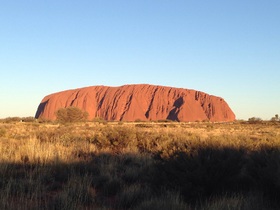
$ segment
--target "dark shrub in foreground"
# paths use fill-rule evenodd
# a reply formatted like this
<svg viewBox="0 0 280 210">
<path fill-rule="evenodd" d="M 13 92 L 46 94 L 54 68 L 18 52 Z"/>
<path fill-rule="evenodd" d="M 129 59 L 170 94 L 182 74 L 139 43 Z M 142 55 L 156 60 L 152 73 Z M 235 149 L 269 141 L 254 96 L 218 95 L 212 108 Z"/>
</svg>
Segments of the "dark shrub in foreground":
<svg viewBox="0 0 280 210">
<path fill-rule="evenodd" d="M 156 187 L 164 185 L 172 189 L 179 190 L 184 198 L 190 201 L 195 200 L 199 197 L 209 196 L 227 191 L 234 191 L 240 189 L 241 181 L 241 172 L 244 165 L 243 152 L 242 150 L 235 150 L 227 148 L 220 149 L 208 148 L 200 148 L 193 154 L 189 154 L 182 152 L 175 153 L 168 159 L 159 161 L 157 171 L 157 175 L 155 181 Z"/>
</svg>

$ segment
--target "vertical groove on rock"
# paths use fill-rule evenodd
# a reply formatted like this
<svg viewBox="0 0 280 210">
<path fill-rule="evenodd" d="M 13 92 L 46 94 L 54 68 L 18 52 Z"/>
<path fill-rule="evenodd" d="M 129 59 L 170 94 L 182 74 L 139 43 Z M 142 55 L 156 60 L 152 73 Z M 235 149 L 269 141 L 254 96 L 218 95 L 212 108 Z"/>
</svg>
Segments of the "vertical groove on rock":
<svg viewBox="0 0 280 210">
<path fill-rule="evenodd" d="M 129 94 L 128 100 L 126 102 L 125 107 L 122 114 L 121 113 L 120 120 L 122 121 L 125 114 L 129 109 L 130 107 L 133 95 L 132 93 L 130 96 Z"/>
<path fill-rule="evenodd" d="M 158 87 L 155 87 L 155 89 L 152 94 L 151 100 L 148 108 L 145 114 L 147 120 L 148 119 L 149 119 L 151 108 L 152 108 L 155 96 L 158 90 Z"/>
<path fill-rule="evenodd" d="M 74 106 L 73 105 L 75 101 L 78 97 L 79 93 L 79 92 L 78 90 L 73 100 L 71 101 L 70 106 Z"/>
</svg>

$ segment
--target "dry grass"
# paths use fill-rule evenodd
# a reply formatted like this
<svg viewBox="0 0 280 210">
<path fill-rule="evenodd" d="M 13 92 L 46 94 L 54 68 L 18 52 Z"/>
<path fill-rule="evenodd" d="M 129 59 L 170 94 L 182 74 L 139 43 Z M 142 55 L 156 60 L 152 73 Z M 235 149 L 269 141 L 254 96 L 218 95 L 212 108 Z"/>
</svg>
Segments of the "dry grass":
<svg viewBox="0 0 280 210">
<path fill-rule="evenodd" d="M 1 176 L 0 187 L 0 209 L 135 209 L 150 209 L 152 205 L 156 209 L 189 209 L 255 209 L 257 205 L 251 205 L 252 200 L 263 209 L 277 209 L 280 205 L 276 202 L 280 191 L 280 122 L 263 122 L 252 124 L 246 122 L 224 123 L 180 123 L 170 122 L 104 123 L 92 122 L 69 124 L 59 124 L 30 122 L 16 123 L 0 123 L 0 172 Z M 226 207 L 228 202 L 232 203 L 230 207 Z"/>
</svg>

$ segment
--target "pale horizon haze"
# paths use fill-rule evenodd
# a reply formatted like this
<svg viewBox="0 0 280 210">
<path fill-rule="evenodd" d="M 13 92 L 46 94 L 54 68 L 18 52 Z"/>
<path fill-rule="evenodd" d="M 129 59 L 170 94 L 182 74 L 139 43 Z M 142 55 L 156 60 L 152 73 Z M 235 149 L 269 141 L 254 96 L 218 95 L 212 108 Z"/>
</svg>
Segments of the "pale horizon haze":
<svg viewBox="0 0 280 210">
<path fill-rule="evenodd" d="M 195 0 L 143 0 L 139 1 L 127 0 L 83 0 L 79 1 L 67 0 L 56 1 L 52 0 L 39 1 L 31 0 L 0 1 L 0 118 L 19 116 L 20 117 L 35 116 L 37 108 L 44 96 L 64 90 L 98 85 L 117 86 L 128 84 L 151 84 L 198 90 L 206 93 L 224 98 L 238 119 L 247 119 L 251 117 L 259 117 L 267 121 L 280 112 L 280 0 L 237 0 L 233 1 L 215 0 L 211 1 Z"/>
</svg>

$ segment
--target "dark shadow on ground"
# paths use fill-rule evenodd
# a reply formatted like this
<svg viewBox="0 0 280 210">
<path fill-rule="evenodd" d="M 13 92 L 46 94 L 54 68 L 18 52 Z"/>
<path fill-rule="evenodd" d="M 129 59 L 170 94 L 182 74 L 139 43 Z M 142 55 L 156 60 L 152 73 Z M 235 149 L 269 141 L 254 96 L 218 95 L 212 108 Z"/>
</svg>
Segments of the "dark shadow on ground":
<svg viewBox="0 0 280 210">
<path fill-rule="evenodd" d="M 98 208 L 123 209 L 150 209 L 146 206 L 153 205 L 155 209 L 163 209 L 159 206 L 165 204 L 168 208 L 179 209 L 190 209 L 216 196 L 221 197 L 233 194 L 246 195 L 253 192 L 258 196 L 251 209 L 279 209 L 280 183 L 280 153 L 278 148 L 265 148 L 255 152 L 247 152 L 243 149 L 219 148 L 202 148 L 189 153 L 179 151 L 168 157 L 163 158 L 160 154 L 105 154 L 81 153 L 73 154 L 78 161 L 71 163 L 63 163 L 58 158 L 49 164 L 39 161 L 35 164 L 23 159 L 21 163 L 17 164 L 5 162 L 0 164 L 1 175 L 0 188 L 1 209 L 9 209 L 19 207 L 37 209 L 91 209 Z M 16 203 L 10 200 L 20 200 Z M 246 199 L 242 201 L 247 205 Z"/>
</svg>

